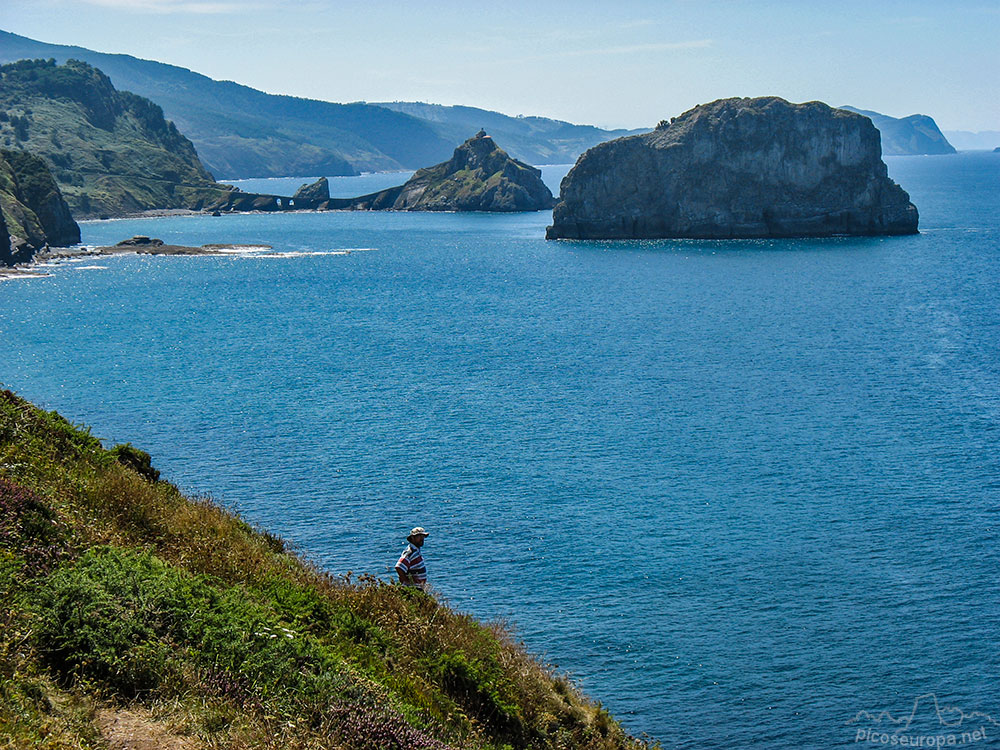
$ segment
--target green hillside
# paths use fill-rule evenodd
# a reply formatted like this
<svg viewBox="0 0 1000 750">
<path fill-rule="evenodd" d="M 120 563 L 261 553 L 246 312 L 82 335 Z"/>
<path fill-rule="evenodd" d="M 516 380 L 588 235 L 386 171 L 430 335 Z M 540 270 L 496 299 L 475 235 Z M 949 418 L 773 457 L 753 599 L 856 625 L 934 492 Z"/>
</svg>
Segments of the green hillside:
<svg viewBox="0 0 1000 750">
<path fill-rule="evenodd" d="M 148 455 L 128 445 L 107 449 L 84 428 L 75 427 L 55 413 L 42 411 L 7 391 L 0 391 L 0 602 L 0 748 L 115 748 L 116 732 L 129 731 L 149 744 L 133 747 L 198 748 L 359 748 L 368 750 L 469 748 L 636 749 L 644 746 L 627 736 L 607 713 L 580 694 L 572 684 L 527 655 L 503 628 L 483 625 L 422 592 L 369 578 L 334 577 L 302 561 L 280 539 L 254 528 L 206 500 L 188 500 L 153 468 Z"/>
<path fill-rule="evenodd" d="M 186 208 L 196 206 L 220 192 L 190 143 L 151 101 L 126 91 L 117 91 L 104 73 L 80 61 L 70 61 L 61 66 L 50 60 L 27 60 L 0 66 L 0 142 L 4 147 L 23 149 L 45 158 L 75 216 L 113 215 L 153 208 Z"/>
</svg>

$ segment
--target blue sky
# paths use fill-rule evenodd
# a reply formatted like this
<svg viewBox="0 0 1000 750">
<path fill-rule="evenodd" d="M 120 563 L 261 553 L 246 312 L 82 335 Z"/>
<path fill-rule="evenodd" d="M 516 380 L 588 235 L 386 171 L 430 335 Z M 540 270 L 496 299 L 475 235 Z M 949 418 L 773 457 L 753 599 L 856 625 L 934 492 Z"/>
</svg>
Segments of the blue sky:
<svg viewBox="0 0 1000 750">
<path fill-rule="evenodd" d="M 535 114 L 610 127 L 647 127 L 700 103 L 727 96 L 779 95 L 794 101 L 818 99 L 834 105 L 850 104 L 899 117 L 917 112 L 932 115 L 943 129 L 1000 130 L 1000 0 L 940 2 L 880 0 L 800 1 L 616 0 L 612 2 L 499 0 L 495 2 L 344 1 L 172 0 L 0 0 L 0 28 L 37 39 L 160 60 L 269 91 L 336 101 L 416 100 L 483 107 L 513 114 Z"/>
</svg>

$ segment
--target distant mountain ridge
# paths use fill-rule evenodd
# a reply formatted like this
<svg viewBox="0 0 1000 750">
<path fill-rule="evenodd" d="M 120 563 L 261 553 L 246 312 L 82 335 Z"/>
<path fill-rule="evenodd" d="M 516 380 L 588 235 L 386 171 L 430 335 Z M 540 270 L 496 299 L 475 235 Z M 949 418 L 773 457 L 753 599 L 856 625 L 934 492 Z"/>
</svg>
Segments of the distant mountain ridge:
<svg viewBox="0 0 1000 750">
<path fill-rule="evenodd" d="M 232 82 L 217 81 L 184 68 L 125 55 L 102 53 L 80 47 L 44 43 L 0 30 L 0 62 L 42 58 L 82 60 L 102 70 L 119 90 L 130 91 L 153 100 L 194 144 L 205 166 L 218 178 L 277 177 L 307 175 L 349 175 L 361 172 L 417 169 L 446 160 L 468 135 L 484 126 L 510 145 L 510 155 L 530 163 L 571 162 L 590 145 L 625 133 L 537 118 L 516 118 L 466 107 L 431 120 L 412 115 L 415 108 L 429 115 L 438 105 L 399 104 L 382 106 L 363 102 L 344 104 L 270 94 Z M 464 123 L 455 120 L 458 115 L 472 119 Z"/>
<path fill-rule="evenodd" d="M 426 124 L 402 114 L 363 104 L 337 104 L 272 95 L 231 82 L 217 81 L 184 68 L 122 55 L 100 53 L 80 47 L 49 44 L 0 31 L 0 63 L 27 58 L 53 58 L 60 62 L 76 58 L 102 70 L 119 90 L 130 91 L 153 100 L 194 144 L 205 165 L 215 176 L 229 178 L 279 176 L 298 174 L 349 175 L 357 172 L 416 168 L 439 161 L 454 148 Z"/>
<path fill-rule="evenodd" d="M 470 133 L 483 128 L 504 145 L 512 157 L 535 165 L 546 164 L 573 163 L 588 148 L 610 139 L 648 132 L 649 128 L 630 130 L 622 129 L 608 130 L 586 125 L 577 125 L 564 121 L 535 116 L 511 116 L 489 110 L 459 105 L 443 105 L 418 102 L 396 102 L 374 102 L 378 106 L 417 117 L 428 122 L 447 139 L 461 142 Z"/>
<path fill-rule="evenodd" d="M 881 134 L 883 155 L 926 155 L 955 154 L 956 150 L 940 130 L 931 116 L 916 114 L 901 118 L 896 118 L 876 112 L 845 105 L 839 108 L 869 117 Z"/>
</svg>

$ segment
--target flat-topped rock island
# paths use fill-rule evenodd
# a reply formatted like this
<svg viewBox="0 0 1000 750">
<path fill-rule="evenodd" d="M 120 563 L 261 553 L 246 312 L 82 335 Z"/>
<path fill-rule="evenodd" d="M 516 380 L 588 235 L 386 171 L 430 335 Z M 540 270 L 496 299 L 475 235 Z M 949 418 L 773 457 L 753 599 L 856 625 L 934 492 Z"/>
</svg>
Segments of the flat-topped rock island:
<svg viewBox="0 0 1000 750">
<path fill-rule="evenodd" d="M 917 233 L 918 214 L 907 193 L 889 178 L 881 157 L 880 134 L 869 118 L 815 101 L 797 105 L 776 97 L 726 99 L 699 106 L 657 126 L 653 132 L 603 143 L 585 152 L 564 179 L 547 238 L 597 239 L 817 237 L 839 235 L 893 235 Z"/>
</svg>

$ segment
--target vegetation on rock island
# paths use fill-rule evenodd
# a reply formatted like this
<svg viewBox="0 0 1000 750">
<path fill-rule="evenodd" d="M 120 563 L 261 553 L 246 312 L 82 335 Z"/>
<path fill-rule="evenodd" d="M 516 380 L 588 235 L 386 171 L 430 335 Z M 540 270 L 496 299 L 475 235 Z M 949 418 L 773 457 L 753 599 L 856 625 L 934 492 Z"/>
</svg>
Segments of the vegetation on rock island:
<svg viewBox="0 0 1000 750">
<path fill-rule="evenodd" d="M 129 444 L 108 449 L 89 432 L 6 391 L 0 392 L 0 607 L 0 747 L 96 748 L 114 744 L 114 728 L 124 726 L 163 747 L 414 749 L 418 748 L 640 748 L 600 706 L 583 697 L 569 681 L 529 655 L 502 626 L 481 624 L 424 593 L 368 578 L 335 577 L 308 564 L 283 542 L 205 499 L 189 499 L 160 477 L 147 454 Z"/>
</svg>

